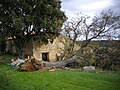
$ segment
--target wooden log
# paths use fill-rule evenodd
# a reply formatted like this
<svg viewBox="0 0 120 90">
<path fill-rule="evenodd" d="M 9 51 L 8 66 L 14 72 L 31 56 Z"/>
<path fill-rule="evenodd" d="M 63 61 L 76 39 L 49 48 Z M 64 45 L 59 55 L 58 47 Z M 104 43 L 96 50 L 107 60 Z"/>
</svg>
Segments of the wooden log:
<svg viewBox="0 0 120 90">
<path fill-rule="evenodd" d="M 73 56 L 72 58 L 62 61 L 52 62 L 46 62 L 44 61 L 43 63 L 45 67 L 50 67 L 54 66 L 58 68 L 62 68 L 66 66 L 67 64 L 77 62 L 77 56 Z"/>
</svg>

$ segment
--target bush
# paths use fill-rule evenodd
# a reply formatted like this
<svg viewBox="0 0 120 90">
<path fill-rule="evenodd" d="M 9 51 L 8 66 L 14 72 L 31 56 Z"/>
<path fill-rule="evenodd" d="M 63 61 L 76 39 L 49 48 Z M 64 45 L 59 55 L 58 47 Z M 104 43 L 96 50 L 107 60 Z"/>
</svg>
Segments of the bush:
<svg viewBox="0 0 120 90">
<path fill-rule="evenodd" d="M 95 55 L 93 51 L 90 47 L 86 47 L 80 55 L 79 58 L 78 62 L 81 67 L 85 66 L 89 66 L 94 64 L 95 58 L 94 60 L 95 56 Z"/>
<path fill-rule="evenodd" d="M 100 47 L 102 48 L 99 48 L 96 52 L 96 56 L 95 63 L 97 67 L 102 69 L 105 70 L 112 70 L 116 71 L 120 70 L 120 55 L 119 57 L 120 53 L 120 50 L 118 49 L 114 49 L 114 52 L 112 48 Z"/>
</svg>

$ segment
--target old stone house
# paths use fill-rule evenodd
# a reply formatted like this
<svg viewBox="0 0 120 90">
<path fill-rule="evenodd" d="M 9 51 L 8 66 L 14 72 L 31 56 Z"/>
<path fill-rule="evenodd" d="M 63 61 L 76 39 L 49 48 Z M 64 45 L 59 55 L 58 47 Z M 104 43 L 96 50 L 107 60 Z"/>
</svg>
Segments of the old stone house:
<svg viewBox="0 0 120 90">
<path fill-rule="evenodd" d="M 60 36 L 56 38 L 55 38 L 53 42 L 51 44 L 50 39 L 48 43 L 49 44 L 44 45 L 46 44 L 42 44 L 38 41 L 33 41 L 27 44 L 25 51 L 25 55 L 28 56 L 33 56 L 36 60 L 43 61 L 41 60 L 47 61 L 51 61 L 49 62 L 53 61 L 52 62 L 60 60 L 62 60 L 63 55 L 64 45 L 61 41 L 60 43 L 60 40 L 64 40 L 65 39 L 61 36 Z M 6 43 L 6 50 L 7 52 L 15 54 L 16 52 L 13 40 L 11 39 L 9 39 Z"/>
<path fill-rule="evenodd" d="M 47 61 L 51 61 L 49 62 L 53 61 L 52 62 L 60 60 L 62 60 L 64 49 L 64 44 L 62 42 L 61 43 L 59 39 L 63 39 L 63 40 L 65 39 L 61 36 L 60 36 L 55 39 L 54 40 L 51 44 L 50 39 L 47 45 L 43 44 L 45 45 L 41 45 L 38 41 L 33 42 L 33 55 L 36 60 L 43 61 L 41 60 Z"/>
<path fill-rule="evenodd" d="M 6 42 L 6 52 L 12 54 L 16 54 L 17 53 L 16 50 L 14 43 L 15 42 L 11 39 L 13 38 L 8 38 Z M 26 47 L 25 50 L 25 56 L 31 56 L 33 53 L 33 46 L 32 42 L 29 42 Z"/>
</svg>

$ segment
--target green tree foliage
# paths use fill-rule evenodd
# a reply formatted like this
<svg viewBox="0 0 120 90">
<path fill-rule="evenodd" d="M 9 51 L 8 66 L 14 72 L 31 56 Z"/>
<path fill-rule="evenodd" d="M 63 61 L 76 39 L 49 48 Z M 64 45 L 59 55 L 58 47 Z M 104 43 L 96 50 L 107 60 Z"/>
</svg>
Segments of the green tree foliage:
<svg viewBox="0 0 120 90">
<path fill-rule="evenodd" d="M 108 41 L 110 42 L 106 41 L 100 43 L 104 44 L 98 48 L 95 52 L 95 57 L 96 55 L 95 59 L 95 63 L 96 67 L 100 68 L 104 70 L 120 70 L 120 41 L 116 41 L 115 40 L 111 41 Z"/>
<path fill-rule="evenodd" d="M 7 38 L 8 37 L 12 37 L 12 38 L 14 41 L 16 47 L 17 53 L 18 51 L 19 58 L 24 58 L 24 49 L 27 43 L 34 37 L 38 38 L 39 36 L 39 40 L 43 42 L 47 42 L 48 38 L 53 38 L 58 35 L 61 29 L 61 27 L 63 23 L 66 19 L 66 17 L 62 11 L 60 10 L 61 8 L 61 1 L 59 0 L 1 0 L 0 3 L 0 30 L 3 31 Z"/>
<path fill-rule="evenodd" d="M 79 56 L 79 61 L 78 59 L 79 66 L 83 67 L 84 66 L 89 66 L 94 64 L 95 60 L 95 53 L 94 53 L 92 48 L 88 46 L 84 48 Z"/>
</svg>

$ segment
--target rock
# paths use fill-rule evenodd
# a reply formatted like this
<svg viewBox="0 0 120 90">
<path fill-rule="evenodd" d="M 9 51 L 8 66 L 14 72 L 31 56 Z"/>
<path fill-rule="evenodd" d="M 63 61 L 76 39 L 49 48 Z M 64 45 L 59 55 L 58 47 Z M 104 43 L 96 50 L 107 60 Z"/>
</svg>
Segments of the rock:
<svg viewBox="0 0 120 90">
<path fill-rule="evenodd" d="M 95 69 L 95 67 L 93 66 L 87 66 L 83 67 L 83 70 L 86 71 L 94 71 Z"/>
</svg>

